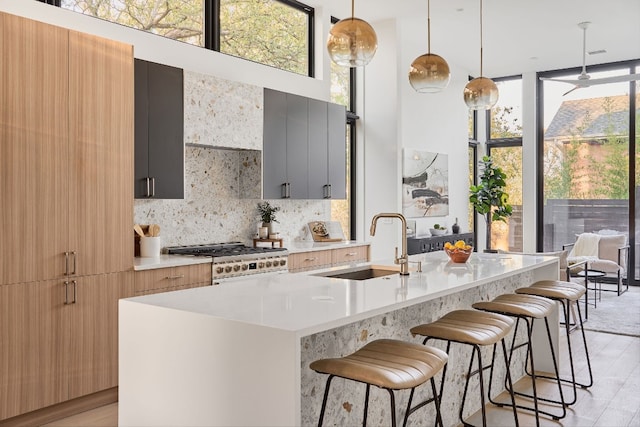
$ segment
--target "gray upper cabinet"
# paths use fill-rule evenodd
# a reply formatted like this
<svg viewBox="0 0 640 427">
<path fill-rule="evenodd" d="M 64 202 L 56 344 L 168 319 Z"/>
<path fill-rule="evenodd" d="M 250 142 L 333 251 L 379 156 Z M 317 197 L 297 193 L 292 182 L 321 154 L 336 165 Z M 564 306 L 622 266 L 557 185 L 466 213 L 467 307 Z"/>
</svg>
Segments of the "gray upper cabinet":
<svg viewBox="0 0 640 427">
<path fill-rule="evenodd" d="M 309 101 L 309 199 L 346 199 L 346 110 L 344 106 L 311 99 Z"/>
<path fill-rule="evenodd" d="M 183 73 L 182 69 L 136 59 L 135 64 L 135 174 L 134 193 L 136 198 L 177 199 L 184 199 L 184 144 Z"/>
<path fill-rule="evenodd" d="M 343 106 L 276 91 L 265 89 L 264 106 L 263 188 L 263 198 L 278 198 L 311 199 L 346 198 L 346 159 L 345 148 L 346 112 Z"/>
</svg>

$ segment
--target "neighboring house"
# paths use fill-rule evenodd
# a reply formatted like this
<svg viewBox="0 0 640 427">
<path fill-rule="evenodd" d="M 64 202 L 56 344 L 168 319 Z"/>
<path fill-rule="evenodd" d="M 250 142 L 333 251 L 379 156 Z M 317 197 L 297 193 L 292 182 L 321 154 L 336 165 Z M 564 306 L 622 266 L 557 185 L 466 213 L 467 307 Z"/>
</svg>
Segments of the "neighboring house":
<svg viewBox="0 0 640 427">
<path fill-rule="evenodd" d="M 626 95 L 565 101 L 561 105 L 544 134 L 545 153 L 547 168 L 545 174 L 549 177 L 559 174 L 562 167 L 572 170 L 572 189 L 569 198 L 601 198 L 598 188 L 600 183 L 592 181 L 599 176 L 588 172 L 594 168 L 608 168 L 612 158 L 628 154 L 629 126 L 629 97 Z M 610 144 L 604 145 L 608 141 L 615 141 L 625 145 L 623 150 L 619 145 L 620 151 Z"/>
<path fill-rule="evenodd" d="M 557 142 L 568 143 L 573 141 L 586 142 L 594 144 L 604 143 L 609 136 L 628 137 L 629 110 L 629 98 L 626 94 L 620 96 L 604 97 L 567 101 L 563 102 L 545 132 L 545 142 Z"/>
</svg>

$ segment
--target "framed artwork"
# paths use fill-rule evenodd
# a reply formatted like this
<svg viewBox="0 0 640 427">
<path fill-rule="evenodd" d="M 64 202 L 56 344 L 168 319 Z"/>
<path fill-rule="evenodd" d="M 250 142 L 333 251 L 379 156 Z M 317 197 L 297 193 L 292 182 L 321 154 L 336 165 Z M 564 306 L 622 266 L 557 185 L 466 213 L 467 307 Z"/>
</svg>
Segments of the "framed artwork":
<svg viewBox="0 0 640 427">
<path fill-rule="evenodd" d="M 410 149 L 405 149 L 403 159 L 402 198 L 404 216 L 410 218 L 444 216 L 449 213 L 448 187 L 448 155 L 444 154 Z"/>
</svg>

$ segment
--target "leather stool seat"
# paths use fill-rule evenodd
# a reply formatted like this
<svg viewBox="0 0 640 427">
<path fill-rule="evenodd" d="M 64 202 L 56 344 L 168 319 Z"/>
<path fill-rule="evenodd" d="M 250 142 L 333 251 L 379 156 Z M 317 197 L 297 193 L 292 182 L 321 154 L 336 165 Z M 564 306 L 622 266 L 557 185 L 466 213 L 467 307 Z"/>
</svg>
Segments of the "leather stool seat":
<svg viewBox="0 0 640 427">
<path fill-rule="evenodd" d="M 473 308 L 494 313 L 500 313 L 509 315 L 522 316 L 539 319 L 545 318 L 550 314 L 554 307 L 554 302 L 548 299 L 542 297 L 530 295 L 510 294 L 503 294 L 490 301 L 477 302 L 472 305 Z"/>
<path fill-rule="evenodd" d="M 445 352 L 433 347 L 427 347 L 417 344 L 394 340 L 382 339 L 371 342 L 352 354 L 339 358 L 322 359 L 311 363 L 310 368 L 317 372 L 336 376 L 395 390 L 412 388 L 422 384 L 431 378 L 443 368 L 449 358 Z"/>
<path fill-rule="evenodd" d="M 391 408 L 391 425 L 396 426 L 396 415 L 394 390 L 411 389 L 403 424 L 406 425 L 409 415 L 413 412 L 431 402 L 435 402 L 436 414 L 436 424 L 442 425 L 439 398 L 433 377 L 446 365 L 448 358 L 447 353 L 439 349 L 403 341 L 388 339 L 379 339 L 369 343 L 353 353 L 339 358 L 328 358 L 315 361 L 309 365 L 311 369 L 317 372 L 329 375 L 326 384 L 318 426 L 322 426 L 331 382 L 334 377 L 338 377 L 359 382 L 366 384 L 363 425 L 366 426 L 370 385 L 373 385 L 387 390 L 390 394 Z M 411 408 L 415 388 L 427 382 L 431 382 L 433 397 Z"/>
<path fill-rule="evenodd" d="M 584 286 L 575 283 L 551 280 L 545 280 L 536 282 L 528 288 L 520 288 L 515 291 L 518 294 L 535 295 L 553 299 L 562 299 L 572 301 L 577 301 L 585 294 L 586 290 Z"/>
<path fill-rule="evenodd" d="M 497 314 L 491 313 L 480 312 L 472 310 L 457 310 L 448 313 L 441 318 L 431 323 L 421 325 L 411 328 L 410 332 L 414 335 L 420 335 L 445 340 L 484 346 L 493 344 L 499 341 L 508 334 L 514 324 L 514 320 L 508 317 Z"/>
</svg>

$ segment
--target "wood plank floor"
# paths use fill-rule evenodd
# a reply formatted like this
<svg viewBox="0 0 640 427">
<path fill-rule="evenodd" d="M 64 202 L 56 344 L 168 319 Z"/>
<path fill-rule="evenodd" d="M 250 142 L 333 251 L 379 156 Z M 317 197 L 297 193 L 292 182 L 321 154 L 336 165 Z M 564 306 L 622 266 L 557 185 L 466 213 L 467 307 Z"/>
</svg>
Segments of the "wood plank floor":
<svg viewBox="0 0 640 427">
<path fill-rule="evenodd" d="M 640 426 L 640 338 L 623 335 L 586 331 L 588 345 L 591 356 L 595 385 L 588 390 L 578 389 L 577 403 L 568 408 L 567 416 L 559 421 L 554 421 L 549 417 L 541 417 L 541 426 L 578 426 L 582 427 L 599 426 L 605 427 Z M 49 427 L 109 427 L 117 425 L 117 403 L 79 414 L 45 425 Z M 487 417 L 489 426 L 514 426 L 512 413 L 510 409 L 488 405 Z M 519 411 L 520 426 L 536 426 L 535 418 L 531 412 Z M 569 375 L 568 355 L 564 351 L 561 363 L 563 375 Z M 538 387 L 540 393 L 552 393 L 556 391 L 552 384 L 546 383 Z M 572 344 L 581 349 L 578 330 L 572 333 Z M 468 420 L 476 425 L 482 425 L 479 413 Z M 517 383 L 516 388 L 526 388 L 529 383 L 526 378 Z M 586 379 L 586 368 L 582 368 L 577 373 L 579 379 Z M 563 387 L 565 396 L 571 396 L 571 387 Z"/>
</svg>

